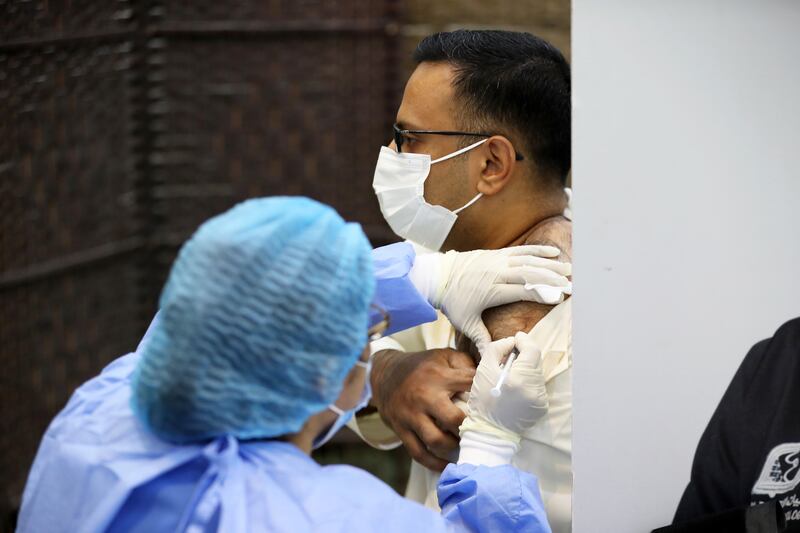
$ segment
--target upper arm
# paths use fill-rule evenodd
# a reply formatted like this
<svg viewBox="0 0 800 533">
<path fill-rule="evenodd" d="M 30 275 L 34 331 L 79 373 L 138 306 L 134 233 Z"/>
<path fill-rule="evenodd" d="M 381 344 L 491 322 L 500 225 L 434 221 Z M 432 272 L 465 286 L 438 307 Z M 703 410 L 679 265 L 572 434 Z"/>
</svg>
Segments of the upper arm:
<svg viewBox="0 0 800 533">
<path fill-rule="evenodd" d="M 553 306 L 529 302 L 517 302 L 485 310 L 482 316 L 493 340 L 496 340 L 514 335 L 520 331 L 528 332 L 548 313 L 552 310 Z M 560 215 L 549 219 L 537 225 L 520 244 L 534 244 L 555 246 L 562 251 L 557 260 L 571 262 L 572 244 L 572 222 Z M 460 335 L 457 341 L 458 349 L 477 355 L 474 345 L 466 336 Z"/>
</svg>

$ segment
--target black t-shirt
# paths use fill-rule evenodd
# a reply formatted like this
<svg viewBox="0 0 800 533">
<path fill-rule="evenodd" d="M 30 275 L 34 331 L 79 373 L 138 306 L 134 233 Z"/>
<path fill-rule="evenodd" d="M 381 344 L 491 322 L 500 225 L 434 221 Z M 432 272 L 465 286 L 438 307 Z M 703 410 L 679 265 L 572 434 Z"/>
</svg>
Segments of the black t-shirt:
<svg viewBox="0 0 800 533">
<path fill-rule="evenodd" d="M 800 529 L 800 318 L 788 322 L 778 329 L 774 336 L 753 346 L 741 365 L 719 404 L 700 441 L 694 459 L 690 481 L 679 504 L 674 520 L 676 524 L 710 514 L 763 502 L 775 498 L 782 504 L 788 527 Z"/>
</svg>

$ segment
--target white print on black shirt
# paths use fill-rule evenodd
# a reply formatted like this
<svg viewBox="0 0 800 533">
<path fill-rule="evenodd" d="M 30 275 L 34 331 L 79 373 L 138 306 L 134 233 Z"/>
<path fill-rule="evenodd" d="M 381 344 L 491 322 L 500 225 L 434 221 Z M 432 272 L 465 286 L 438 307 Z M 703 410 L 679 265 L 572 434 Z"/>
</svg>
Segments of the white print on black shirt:
<svg viewBox="0 0 800 533">
<path fill-rule="evenodd" d="M 800 443 L 785 443 L 777 446 L 771 450 L 765 462 L 761 473 L 752 490 L 752 495 L 763 494 L 770 497 L 790 491 L 800 484 Z"/>
<path fill-rule="evenodd" d="M 793 521 L 800 521 L 800 500 L 796 494 L 792 494 L 784 498 L 778 500 L 785 515 L 786 522 Z"/>
<path fill-rule="evenodd" d="M 797 494 L 785 494 L 800 485 L 800 443 L 785 443 L 774 447 L 768 455 L 763 467 L 761 473 L 752 490 L 753 504 L 760 503 L 758 495 L 764 495 L 771 499 L 777 495 L 784 495 L 779 500 L 787 521 L 800 521 L 800 499 Z"/>
</svg>

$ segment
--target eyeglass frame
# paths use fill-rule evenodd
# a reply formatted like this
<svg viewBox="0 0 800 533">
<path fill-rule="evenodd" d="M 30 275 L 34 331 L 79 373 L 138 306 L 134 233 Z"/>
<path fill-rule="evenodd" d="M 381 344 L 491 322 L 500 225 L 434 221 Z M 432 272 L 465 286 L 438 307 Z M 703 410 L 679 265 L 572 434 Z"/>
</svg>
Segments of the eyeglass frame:
<svg viewBox="0 0 800 533">
<path fill-rule="evenodd" d="M 457 136 L 491 137 L 498 134 L 493 134 L 478 132 L 470 132 L 443 130 L 422 130 L 400 129 L 397 123 L 393 123 L 393 135 L 396 149 L 398 153 L 402 153 L 402 146 L 404 142 L 403 134 L 429 134 L 434 135 Z M 524 160 L 524 156 L 515 151 L 515 160 L 520 161 Z"/>
<path fill-rule="evenodd" d="M 388 329 L 390 324 L 390 316 L 388 312 L 377 304 L 371 303 L 369 307 L 375 310 L 382 315 L 382 320 L 368 329 L 367 334 L 368 340 L 371 342 L 375 341 L 381 338 Z"/>
</svg>

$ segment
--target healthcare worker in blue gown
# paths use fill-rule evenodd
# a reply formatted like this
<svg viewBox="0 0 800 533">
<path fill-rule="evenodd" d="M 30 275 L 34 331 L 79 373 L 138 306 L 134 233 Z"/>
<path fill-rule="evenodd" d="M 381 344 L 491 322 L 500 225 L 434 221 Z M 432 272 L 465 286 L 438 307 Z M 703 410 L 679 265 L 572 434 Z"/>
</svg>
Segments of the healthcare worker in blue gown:
<svg viewBox="0 0 800 533">
<path fill-rule="evenodd" d="M 18 524 L 18 532 L 107 532 L 501 531 L 550 532 L 535 478 L 510 466 L 521 433 L 537 416 L 505 425 L 509 412 L 541 413 L 547 400 L 526 394 L 524 378 L 507 379 L 500 399 L 489 396 L 489 384 L 475 379 L 458 463 L 446 467 L 439 486 L 441 515 L 405 499 L 372 475 L 351 466 L 319 466 L 309 453 L 330 438 L 370 398 L 368 336 L 387 331 L 387 321 L 409 326 L 431 314 L 409 280 L 414 253 L 404 247 L 394 261 L 374 255 L 359 225 L 345 222 L 330 208 L 305 198 L 269 198 L 249 200 L 203 224 L 182 248 L 161 295 L 160 310 L 135 352 L 116 359 L 98 376 L 79 387 L 45 433 L 27 481 Z M 437 284 L 460 283 L 467 289 L 471 279 L 498 286 L 479 297 L 488 301 L 510 286 L 544 282 L 547 262 L 519 263 L 503 253 L 487 256 L 475 253 L 467 264 L 436 265 L 447 280 L 426 281 L 437 295 Z M 517 362 L 537 357 L 536 349 L 510 339 L 491 343 L 489 353 L 505 355 L 518 348 Z M 497 371 L 500 362 L 493 355 L 480 361 Z M 464 320 L 480 336 L 481 327 Z"/>
</svg>

